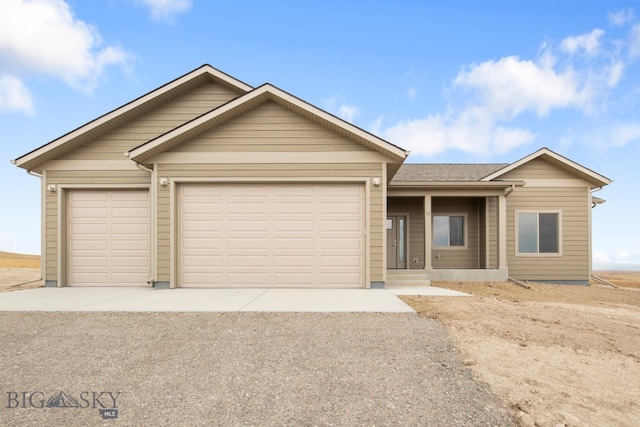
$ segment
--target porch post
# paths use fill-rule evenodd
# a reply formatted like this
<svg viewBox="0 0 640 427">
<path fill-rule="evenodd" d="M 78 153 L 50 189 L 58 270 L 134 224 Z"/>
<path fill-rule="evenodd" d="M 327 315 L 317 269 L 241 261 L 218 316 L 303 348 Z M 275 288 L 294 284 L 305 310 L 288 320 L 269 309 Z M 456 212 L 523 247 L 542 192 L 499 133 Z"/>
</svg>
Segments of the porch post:
<svg viewBox="0 0 640 427">
<path fill-rule="evenodd" d="M 432 270 L 431 250 L 432 252 L 432 234 L 431 215 L 432 197 L 429 195 L 424 195 L 424 236 L 425 239 L 424 244 L 425 250 L 424 257 L 425 261 L 424 270 Z"/>
<path fill-rule="evenodd" d="M 498 195 L 498 268 L 501 270 L 507 270 L 507 220 L 506 197 L 504 194 Z"/>
</svg>

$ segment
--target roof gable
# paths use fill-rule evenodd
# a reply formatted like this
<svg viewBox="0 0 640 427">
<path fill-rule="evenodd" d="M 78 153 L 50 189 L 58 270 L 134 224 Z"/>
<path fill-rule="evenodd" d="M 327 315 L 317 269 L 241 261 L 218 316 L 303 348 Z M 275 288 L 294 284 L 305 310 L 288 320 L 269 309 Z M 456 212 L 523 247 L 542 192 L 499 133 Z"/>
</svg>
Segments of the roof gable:
<svg viewBox="0 0 640 427">
<path fill-rule="evenodd" d="M 336 117 L 270 84 L 265 84 L 251 91 L 160 136 L 132 150 L 128 154 L 130 159 L 142 163 L 163 152 L 171 149 L 249 110 L 263 103 L 271 101 L 331 130 L 343 135 L 389 157 L 398 166 L 389 172 L 394 173 L 409 153 L 402 149 L 384 140 L 369 133 L 354 125 Z"/>
<path fill-rule="evenodd" d="M 482 181 L 489 181 L 498 180 L 505 177 L 509 173 L 536 159 L 542 159 L 588 182 L 597 187 L 604 186 L 610 184 L 612 180 L 589 169 L 558 154 L 547 148 L 541 148 L 541 149 L 482 178 Z"/>
<path fill-rule="evenodd" d="M 12 161 L 17 166 L 29 170 L 33 170 L 44 163 L 60 156 L 103 134 L 119 127 L 128 122 L 182 94 L 206 82 L 211 81 L 221 84 L 235 91 L 240 95 L 250 91 L 252 87 L 220 71 L 206 64 L 142 96 L 118 108 L 107 113 L 84 125 Z"/>
</svg>

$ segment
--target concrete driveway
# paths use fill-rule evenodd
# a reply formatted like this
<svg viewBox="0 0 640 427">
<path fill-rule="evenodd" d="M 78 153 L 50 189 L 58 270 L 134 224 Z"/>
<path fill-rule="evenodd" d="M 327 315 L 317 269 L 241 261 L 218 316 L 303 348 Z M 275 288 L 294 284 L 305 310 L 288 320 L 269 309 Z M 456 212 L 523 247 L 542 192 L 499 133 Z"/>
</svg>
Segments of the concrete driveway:
<svg viewBox="0 0 640 427">
<path fill-rule="evenodd" d="M 162 290 L 141 287 L 131 288 L 90 288 L 42 288 L 0 293 L 0 311 L 109 311 L 132 312 L 375 312 L 398 313 L 415 312 L 397 297 L 397 293 L 406 294 L 417 289 L 404 291 L 400 290 L 374 289 L 166 289 Z M 432 287 L 425 287 L 421 294 L 446 295 L 464 294 Z"/>
</svg>

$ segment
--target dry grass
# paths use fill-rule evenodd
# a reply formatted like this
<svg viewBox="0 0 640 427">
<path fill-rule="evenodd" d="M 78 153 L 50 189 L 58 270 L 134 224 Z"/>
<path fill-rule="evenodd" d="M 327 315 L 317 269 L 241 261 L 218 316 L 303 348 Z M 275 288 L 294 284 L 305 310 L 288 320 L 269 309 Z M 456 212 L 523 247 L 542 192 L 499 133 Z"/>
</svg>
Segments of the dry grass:
<svg viewBox="0 0 640 427">
<path fill-rule="evenodd" d="M 40 268 L 41 264 L 41 257 L 38 255 L 32 255 L 20 254 L 5 252 L 0 251 L 0 268 Z"/>
<path fill-rule="evenodd" d="M 595 271 L 593 274 L 596 276 L 606 280 L 618 286 L 625 287 L 636 288 L 640 288 L 640 271 Z"/>
</svg>

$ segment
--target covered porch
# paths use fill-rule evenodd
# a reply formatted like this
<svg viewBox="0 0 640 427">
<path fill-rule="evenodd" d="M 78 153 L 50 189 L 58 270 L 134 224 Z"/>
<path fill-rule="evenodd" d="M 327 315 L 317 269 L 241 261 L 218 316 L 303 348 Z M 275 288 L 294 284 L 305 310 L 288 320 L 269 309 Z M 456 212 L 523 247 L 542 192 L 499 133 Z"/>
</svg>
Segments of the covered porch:
<svg viewBox="0 0 640 427">
<path fill-rule="evenodd" d="M 512 190 L 514 183 L 484 182 L 453 186 L 414 184 L 392 185 L 388 188 L 387 201 L 386 248 L 387 286 L 400 286 L 425 284 L 431 281 L 467 281 L 476 282 L 508 280 L 507 253 L 507 231 L 506 199 Z"/>
</svg>

